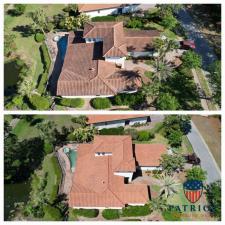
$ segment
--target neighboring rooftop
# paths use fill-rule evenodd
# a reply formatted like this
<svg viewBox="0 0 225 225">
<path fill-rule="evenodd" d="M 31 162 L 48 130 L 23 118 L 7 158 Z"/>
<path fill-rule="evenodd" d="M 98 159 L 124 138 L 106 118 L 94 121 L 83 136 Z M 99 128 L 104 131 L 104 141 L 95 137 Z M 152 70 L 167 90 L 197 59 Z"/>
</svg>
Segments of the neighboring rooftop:
<svg viewBox="0 0 225 225">
<path fill-rule="evenodd" d="M 147 115 L 142 115 L 144 114 L 137 115 L 139 114 L 133 115 L 109 115 L 103 114 L 105 115 L 89 115 L 87 116 L 88 118 L 87 124 L 91 124 L 103 122 L 112 121 L 123 120 L 135 118 L 141 118 L 149 116 Z"/>
<path fill-rule="evenodd" d="M 78 4 L 78 8 L 79 12 L 87 12 L 99 10 L 106 9 L 117 8 L 121 6 L 121 4 Z"/>
</svg>

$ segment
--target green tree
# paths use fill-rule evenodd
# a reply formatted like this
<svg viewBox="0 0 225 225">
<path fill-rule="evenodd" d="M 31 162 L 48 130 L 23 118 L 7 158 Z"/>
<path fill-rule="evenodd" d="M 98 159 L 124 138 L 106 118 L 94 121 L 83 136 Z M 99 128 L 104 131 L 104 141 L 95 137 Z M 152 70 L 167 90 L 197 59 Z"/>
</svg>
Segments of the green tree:
<svg viewBox="0 0 225 225">
<path fill-rule="evenodd" d="M 168 209 L 168 205 L 166 199 L 159 197 L 155 198 L 152 199 L 152 200 L 148 202 L 148 207 L 149 205 L 150 210 L 154 212 L 155 211 L 161 212 Z"/>
<path fill-rule="evenodd" d="M 195 68 L 197 68 L 202 66 L 202 57 L 193 51 L 191 50 L 189 50 L 185 52 L 184 53 L 181 58 L 182 62 L 182 66 L 190 69 Z"/>
<path fill-rule="evenodd" d="M 4 34 L 4 56 L 6 57 L 10 57 L 17 49 L 15 41 L 16 36 L 13 34 L 9 33 L 5 31 Z"/>
<path fill-rule="evenodd" d="M 45 35 L 45 31 L 48 25 L 48 22 L 47 17 L 45 13 L 42 9 L 40 9 L 36 10 L 37 11 L 31 13 L 30 15 L 33 22 L 31 25 L 32 25 L 33 29 L 37 30 L 41 30 L 44 35 Z"/>
<path fill-rule="evenodd" d="M 17 87 L 17 91 L 20 96 L 26 96 L 30 97 L 35 87 L 35 84 L 32 77 L 30 76 L 27 77 L 22 79 L 18 82 Z"/>
<path fill-rule="evenodd" d="M 181 146 L 183 134 L 182 131 L 178 130 L 173 130 L 167 137 L 169 141 L 169 143 L 171 146 L 172 147 L 177 147 Z"/>
<path fill-rule="evenodd" d="M 127 24 L 127 27 L 130 28 L 139 28 L 143 27 L 143 25 L 141 21 L 141 20 L 133 18 L 134 19 L 129 20 Z"/>
<path fill-rule="evenodd" d="M 26 5 L 24 4 L 14 4 L 14 9 L 10 12 L 15 16 L 20 16 L 20 15 L 24 14 L 26 7 Z"/>
<path fill-rule="evenodd" d="M 211 214 L 215 217 L 219 219 L 217 220 L 221 220 L 221 181 L 216 181 L 206 186 L 206 194 L 207 200 L 211 209 L 212 209 Z"/>
<path fill-rule="evenodd" d="M 178 189 L 178 187 L 179 183 L 177 182 L 173 176 L 168 176 L 170 175 L 163 174 L 160 178 L 160 186 L 161 186 L 160 190 L 161 196 L 165 196 L 167 198 L 175 193 L 177 193 Z"/>
<path fill-rule="evenodd" d="M 202 169 L 202 168 L 198 166 L 195 166 L 190 169 L 186 171 L 186 174 L 187 180 L 196 180 L 205 181 L 207 178 L 207 172 Z"/>
<path fill-rule="evenodd" d="M 178 23 L 177 19 L 171 14 L 167 14 L 169 15 L 166 15 L 163 17 L 161 22 L 160 23 L 161 25 L 167 29 L 171 30 L 171 29 L 175 28 Z"/>
<path fill-rule="evenodd" d="M 209 78 L 208 76 L 212 88 L 213 96 L 214 101 L 220 106 L 221 106 L 221 61 L 218 60 L 216 61 L 210 65 L 209 70 L 210 73 Z"/>
<path fill-rule="evenodd" d="M 40 123 L 39 123 L 35 126 L 39 129 L 40 133 L 40 137 L 44 140 L 48 140 L 48 142 L 53 142 L 55 137 L 54 137 L 53 133 L 53 129 L 57 126 L 56 125 L 54 121 L 45 121 Z"/>
<path fill-rule="evenodd" d="M 156 108 L 160 110 L 177 110 L 180 106 L 178 101 L 175 97 L 168 93 L 162 93 L 162 95 L 161 93 L 157 99 L 156 104 Z"/>
<path fill-rule="evenodd" d="M 175 154 L 171 155 L 167 154 L 163 154 L 165 155 L 162 155 L 160 160 L 160 164 L 165 172 L 166 173 L 170 175 L 174 173 L 175 171 L 179 171 L 183 169 L 184 164 L 186 161 L 184 157 L 180 154 Z"/>
</svg>

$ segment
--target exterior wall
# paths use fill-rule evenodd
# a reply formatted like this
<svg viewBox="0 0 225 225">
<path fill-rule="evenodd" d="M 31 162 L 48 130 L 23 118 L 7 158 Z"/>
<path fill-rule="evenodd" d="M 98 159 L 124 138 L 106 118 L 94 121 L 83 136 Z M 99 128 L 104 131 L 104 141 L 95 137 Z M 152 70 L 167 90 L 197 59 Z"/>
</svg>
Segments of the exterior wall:
<svg viewBox="0 0 225 225">
<path fill-rule="evenodd" d="M 116 14 L 118 13 L 118 8 L 112 8 L 110 9 L 104 9 L 93 11 L 88 12 L 84 12 L 84 13 L 92 18 L 93 17 L 100 16 L 104 16 Z"/>
<path fill-rule="evenodd" d="M 137 52 L 133 51 L 135 52 L 128 52 L 128 55 L 135 58 L 142 57 L 152 57 L 154 52 L 152 51 Z"/>
<path fill-rule="evenodd" d="M 126 57 L 105 57 L 105 61 L 114 63 L 118 65 L 121 65 L 122 68 L 124 68 L 125 61 Z"/>
<path fill-rule="evenodd" d="M 114 172 L 114 175 L 122 176 L 128 178 L 128 181 L 131 182 L 132 180 L 133 172 Z"/>
<path fill-rule="evenodd" d="M 139 166 L 138 168 L 139 170 L 148 171 L 158 170 L 162 170 L 162 167 L 158 166 L 160 167 L 146 166 Z"/>
<path fill-rule="evenodd" d="M 139 8 L 139 4 L 131 4 L 131 5 L 123 7 L 122 12 L 123 13 L 128 13 L 137 11 Z"/>
<path fill-rule="evenodd" d="M 124 128 L 126 119 L 123 119 L 125 120 L 119 120 L 104 122 L 96 123 L 92 125 L 99 129 L 108 128 L 114 128 L 122 126 L 123 126 Z M 147 123 L 147 115 L 146 117 L 140 118 L 135 118 L 127 119 L 128 120 L 130 121 L 129 125 L 134 125 L 136 123 L 140 123 L 142 124 Z"/>
<path fill-rule="evenodd" d="M 71 208 L 76 209 L 81 209 L 79 208 L 89 209 L 122 209 L 122 207 L 100 207 L 96 206 L 92 207 L 84 207 L 86 206 L 79 207 L 81 206 L 77 207 L 75 206 Z"/>
<path fill-rule="evenodd" d="M 85 38 L 85 42 L 88 43 L 98 42 L 102 42 L 104 40 L 101 38 Z"/>
<path fill-rule="evenodd" d="M 78 98 L 89 99 L 96 98 L 111 97 L 115 95 L 95 95 L 89 96 L 83 95 L 85 96 L 61 96 L 64 98 Z"/>
</svg>

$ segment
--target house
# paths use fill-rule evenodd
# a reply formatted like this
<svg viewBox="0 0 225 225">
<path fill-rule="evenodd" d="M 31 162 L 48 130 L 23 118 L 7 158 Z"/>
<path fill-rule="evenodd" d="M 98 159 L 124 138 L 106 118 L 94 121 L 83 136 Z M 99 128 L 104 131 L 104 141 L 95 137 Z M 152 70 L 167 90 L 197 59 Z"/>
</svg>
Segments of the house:
<svg viewBox="0 0 225 225">
<path fill-rule="evenodd" d="M 78 4 L 78 10 L 80 13 L 84 13 L 91 17 L 101 16 L 114 15 L 122 14 L 126 13 L 135 12 L 139 10 L 146 10 L 150 8 L 154 7 L 154 5 L 134 4 Z"/>
<path fill-rule="evenodd" d="M 87 124 L 95 127 L 99 129 L 99 130 L 105 128 L 113 128 L 122 126 L 123 127 L 127 126 L 131 126 L 137 123 L 141 124 L 145 124 L 149 122 L 151 122 L 151 117 L 148 115 L 88 115 L 87 117 L 88 119 Z"/>
<path fill-rule="evenodd" d="M 73 175 L 72 187 L 69 194 L 69 206 L 73 208 L 96 208 L 100 209 L 107 208 L 121 208 L 127 205 L 145 205 L 149 199 L 150 189 L 148 185 L 140 183 L 131 183 L 133 175 L 139 167 L 139 164 L 146 165 L 151 169 L 151 166 L 159 168 L 159 158 L 161 154 L 166 153 L 166 149 L 165 145 L 159 155 L 155 150 L 163 147 L 154 147 L 154 150 L 151 149 L 151 144 L 146 145 L 142 148 L 140 143 L 138 146 L 132 144 L 131 136 L 122 136 L 116 135 L 102 136 L 96 135 L 92 143 L 84 144 L 79 144 L 77 151 L 77 158 L 75 171 Z M 138 162 L 136 158 L 136 153 L 138 156 Z"/>
<path fill-rule="evenodd" d="M 159 37 L 160 33 L 156 31 L 147 30 L 143 31 L 129 30 L 124 29 L 122 22 L 90 22 L 85 24 L 83 32 L 73 32 L 69 33 L 68 37 L 66 53 L 62 69 L 57 82 L 56 94 L 65 97 L 74 97 L 93 98 L 97 96 L 106 97 L 112 96 L 121 93 L 131 93 L 136 92 L 138 88 L 143 84 L 140 76 L 136 71 L 127 70 L 124 68 L 126 57 L 130 55 L 144 56 L 152 54 L 153 52 L 152 42 L 154 38 Z"/>
</svg>

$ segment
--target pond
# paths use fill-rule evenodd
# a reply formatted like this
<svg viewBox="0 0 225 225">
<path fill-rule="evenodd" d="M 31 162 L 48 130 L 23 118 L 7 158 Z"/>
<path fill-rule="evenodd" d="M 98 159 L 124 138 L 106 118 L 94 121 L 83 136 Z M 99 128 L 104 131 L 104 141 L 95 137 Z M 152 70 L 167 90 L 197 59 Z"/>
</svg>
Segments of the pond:
<svg viewBox="0 0 225 225">
<path fill-rule="evenodd" d="M 9 220 L 10 212 L 12 210 L 14 210 L 14 204 L 18 202 L 27 202 L 29 198 L 30 188 L 30 183 L 28 180 L 27 182 L 12 184 L 5 184 L 4 187 L 4 220 Z"/>
<path fill-rule="evenodd" d="M 9 95 L 13 94 L 14 90 L 19 78 L 19 71 L 20 69 L 18 65 L 17 64 L 16 60 L 11 60 L 13 61 L 9 61 L 4 64 L 4 88 L 5 96 L 9 96 Z"/>
</svg>

